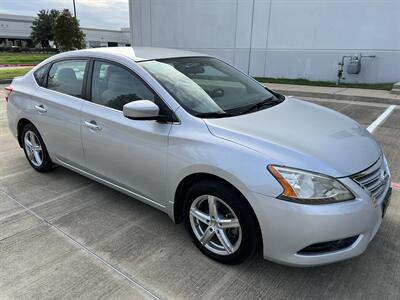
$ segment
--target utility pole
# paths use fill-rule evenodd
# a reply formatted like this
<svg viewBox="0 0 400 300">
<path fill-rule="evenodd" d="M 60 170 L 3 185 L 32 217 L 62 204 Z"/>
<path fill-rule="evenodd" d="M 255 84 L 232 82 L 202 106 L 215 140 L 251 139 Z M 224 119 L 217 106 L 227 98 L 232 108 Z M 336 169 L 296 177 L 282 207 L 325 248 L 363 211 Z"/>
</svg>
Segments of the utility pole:
<svg viewBox="0 0 400 300">
<path fill-rule="evenodd" d="M 75 19 L 76 17 L 76 11 L 75 0 L 73 0 L 73 4 L 74 14 Z"/>
</svg>

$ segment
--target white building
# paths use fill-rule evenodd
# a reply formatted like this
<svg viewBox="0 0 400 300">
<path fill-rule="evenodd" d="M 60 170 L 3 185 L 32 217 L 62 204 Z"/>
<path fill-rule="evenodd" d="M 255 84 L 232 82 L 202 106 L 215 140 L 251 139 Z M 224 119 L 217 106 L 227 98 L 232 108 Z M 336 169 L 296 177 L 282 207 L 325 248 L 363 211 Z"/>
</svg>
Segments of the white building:
<svg viewBox="0 0 400 300">
<path fill-rule="evenodd" d="M 345 82 L 378 83 L 400 81 L 400 0 L 212 0 L 130 0 L 130 17 L 132 32 L 132 45 L 137 46 L 157 46 L 186 49 L 212 54 L 229 62 L 254 76 L 292 78 L 303 78 L 313 80 L 336 81 L 338 64 L 343 55 L 376 55 L 376 58 L 362 58 L 361 63 L 361 73 L 352 75 L 344 72 Z M 345 59 L 346 70 L 349 59 Z"/>
<path fill-rule="evenodd" d="M 115 30 L 100 29 L 90 28 L 84 28 L 83 26 L 82 31 L 86 34 L 85 38 L 86 42 L 88 48 L 101 47 L 125 46 L 130 46 L 130 28 L 122 28 L 119 31 Z"/>
<path fill-rule="evenodd" d="M 17 46 L 24 47 L 33 46 L 30 38 L 32 22 L 36 17 L 5 14 L 0 14 L 0 46 Z M 93 47 L 122 46 L 130 45 L 130 32 L 129 28 L 121 28 L 121 30 L 114 30 L 91 28 L 87 28 L 83 27 L 82 30 L 85 34 L 86 45 L 88 48 Z"/>
</svg>

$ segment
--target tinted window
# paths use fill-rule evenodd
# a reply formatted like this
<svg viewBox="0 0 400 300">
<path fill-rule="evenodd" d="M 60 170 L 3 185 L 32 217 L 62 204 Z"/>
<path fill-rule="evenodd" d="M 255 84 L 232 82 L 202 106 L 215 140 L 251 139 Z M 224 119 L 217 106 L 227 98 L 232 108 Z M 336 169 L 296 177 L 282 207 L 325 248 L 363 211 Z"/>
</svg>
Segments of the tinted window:
<svg viewBox="0 0 400 300">
<path fill-rule="evenodd" d="M 136 100 L 150 100 L 155 102 L 157 97 L 145 84 L 142 80 L 131 72 L 119 66 L 107 62 L 95 61 L 94 66 L 92 82 L 92 102 L 116 109 L 121 110 L 125 104 Z"/>
<path fill-rule="evenodd" d="M 49 89 L 57 91 L 66 94 L 77 97 L 82 97 L 82 93 L 83 81 L 87 64 L 87 60 L 67 60 L 65 61 L 57 62 L 53 64 L 49 72 L 48 78 L 48 82 L 47 86 Z"/>
<path fill-rule="evenodd" d="M 36 81 L 39 86 L 44 86 L 45 82 L 45 79 L 47 72 L 48 65 L 44 65 L 46 66 L 43 66 L 34 72 L 34 77 Z"/>
</svg>

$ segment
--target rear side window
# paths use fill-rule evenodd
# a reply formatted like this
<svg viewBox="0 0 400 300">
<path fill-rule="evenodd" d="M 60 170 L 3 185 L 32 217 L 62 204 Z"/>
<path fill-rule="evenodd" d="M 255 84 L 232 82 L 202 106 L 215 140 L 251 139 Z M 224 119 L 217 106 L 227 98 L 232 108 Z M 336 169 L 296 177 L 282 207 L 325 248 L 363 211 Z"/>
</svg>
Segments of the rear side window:
<svg viewBox="0 0 400 300">
<path fill-rule="evenodd" d="M 46 74 L 47 74 L 48 65 L 44 65 L 46 66 L 43 66 L 34 72 L 34 77 L 38 85 L 44 87 L 45 83 Z"/>
<path fill-rule="evenodd" d="M 76 97 L 82 98 L 83 90 L 83 81 L 85 74 L 86 70 L 87 60 L 67 60 L 54 63 L 51 68 L 48 75 L 48 79 L 47 88 L 53 90 Z"/>
</svg>

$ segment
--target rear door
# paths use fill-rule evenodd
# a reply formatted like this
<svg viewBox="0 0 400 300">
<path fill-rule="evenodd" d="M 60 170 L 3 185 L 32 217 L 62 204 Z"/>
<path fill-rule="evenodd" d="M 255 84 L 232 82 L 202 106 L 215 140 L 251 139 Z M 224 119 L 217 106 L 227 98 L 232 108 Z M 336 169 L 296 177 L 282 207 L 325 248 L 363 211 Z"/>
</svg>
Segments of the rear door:
<svg viewBox="0 0 400 300">
<path fill-rule="evenodd" d="M 34 108 L 37 122 L 37 126 L 45 142 L 51 156 L 67 164 L 79 167 L 85 167 L 84 158 L 80 132 L 81 128 L 81 111 L 84 101 L 84 84 L 88 66 L 88 59 L 75 58 L 57 61 L 51 64 L 47 78 L 34 94 Z"/>
<path fill-rule="evenodd" d="M 89 85 L 91 90 L 90 102 L 85 103 L 82 110 L 82 139 L 87 166 L 91 173 L 134 194 L 143 200 L 153 204 L 164 206 L 163 202 L 165 194 L 168 136 L 172 123 L 162 123 L 155 121 L 132 120 L 123 116 L 122 109 L 124 104 L 137 100 L 151 100 L 160 106 L 160 113 L 165 114 L 167 108 L 158 96 L 144 81 L 131 70 L 121 65 L 106 60 L 94 60 L 91 80 Z"/>
</svg>

